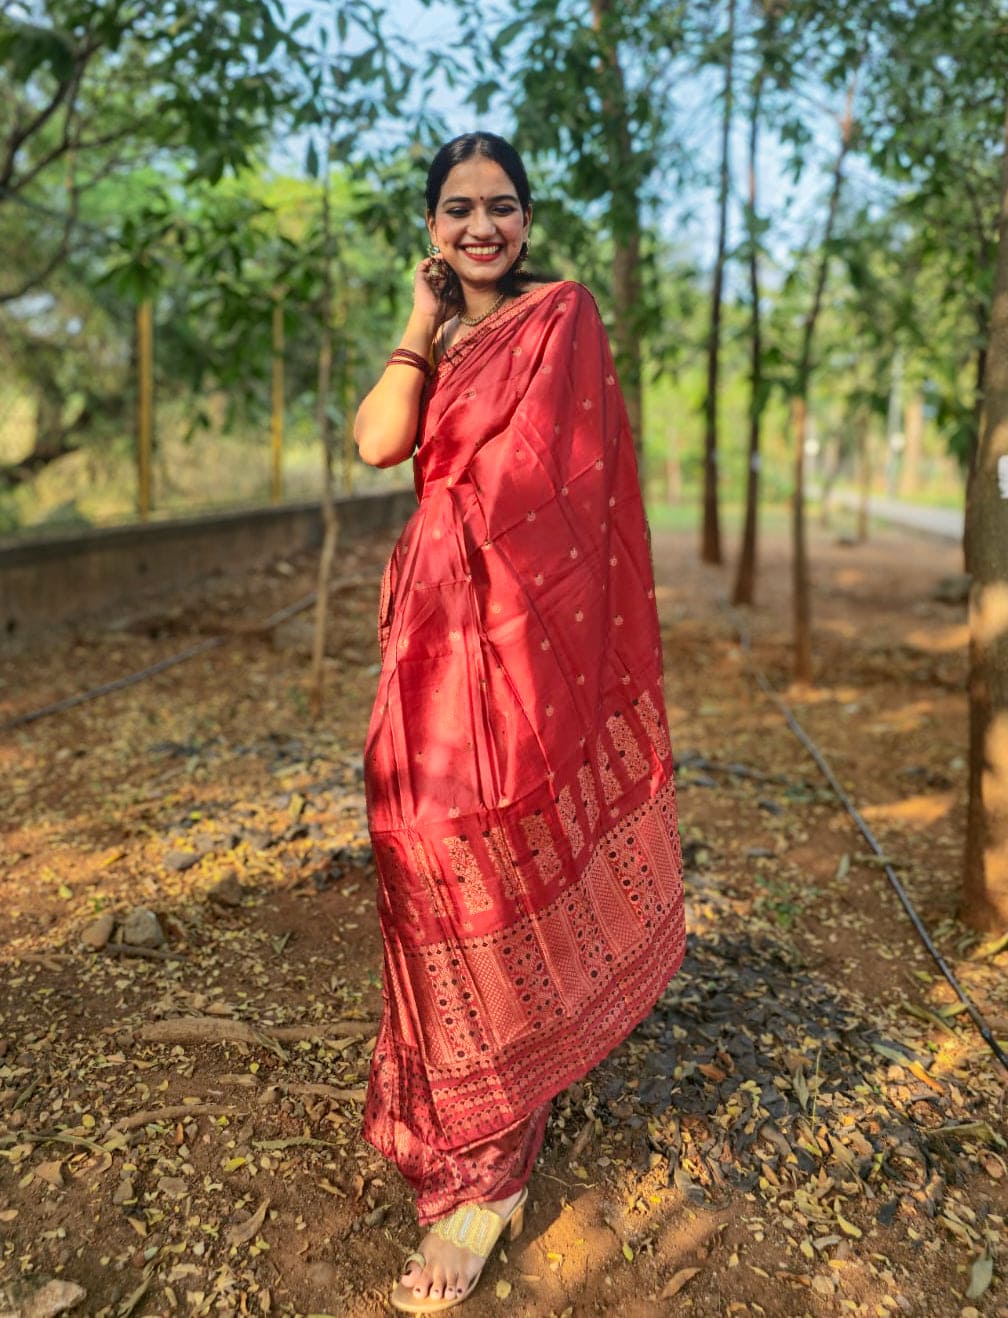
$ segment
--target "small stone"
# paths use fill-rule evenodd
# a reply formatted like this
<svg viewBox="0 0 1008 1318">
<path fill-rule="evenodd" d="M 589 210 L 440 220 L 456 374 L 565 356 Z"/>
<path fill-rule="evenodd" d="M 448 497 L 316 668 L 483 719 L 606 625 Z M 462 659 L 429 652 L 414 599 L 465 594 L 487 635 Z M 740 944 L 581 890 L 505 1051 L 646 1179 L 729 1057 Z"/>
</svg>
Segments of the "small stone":
<svg viewBox="0 0 1008 1318">
<path fill-rule="evenodd" d="M 53 1318 L 74 1308 L 86 1298 L 87 1291 L 77 1283 L 38 1276 L 17 1278 L 4 1286 L 0 1286 L 0 1315 L 4 1318 Z"/>
<path fill-rule="evenodd" d="M 183 1178 L 175 1177 L 161 1177 L 157 1183 L 157 1190 L 171 1197 L 183 1197 L 188 1191 L 188 1187 L 187 1183 Z"/>
<path fill-rule="evenodd" d="M 104 913 L 85 927 L 81 934 L 80 939 L 82 944 L 95 950 L 99 950 L 105 947 L 112 935 L 115 925 L 115 921 L 112 913 Z"/>
<path fill-rule="evenodd" d="M 118 1185 L 113 1195 L 113 1203 L 117 1205 L 123 1205 L 131 1202 L 135 1200 L 135 1195 L 134 1188 L 131 1178 L 125 1177 Z"/>
<path fill-rule="evenodd" d="M 165 941 L 163 932 L 156 915 L 147 908 L 138 907 L 133 909 L 126 918 L 123 924 L 123 941 L 133 946 L 153 948 L 160 947 Z"/>
<path fill-rule="evenodd" d="M 196 865 L 201 858 L 199 853 L 182 850 L 172 850 L 166 854 L 163 863 L 165 868 L 174 872 L 184 872 Z"/>
<path fill-rule="evenodd" d="M 0 1058 L 5 1057 L 9 1047 L 9 1042 L 5 1039 L 0 1039 Z"/>
<path fill-rule="evenodd" d="M 229 870 L 208 891 L 208 898 L 215 903 L 227 907 L 240 907 L 244 898 L 244 891 L 234 870 Z"/>
</svg>

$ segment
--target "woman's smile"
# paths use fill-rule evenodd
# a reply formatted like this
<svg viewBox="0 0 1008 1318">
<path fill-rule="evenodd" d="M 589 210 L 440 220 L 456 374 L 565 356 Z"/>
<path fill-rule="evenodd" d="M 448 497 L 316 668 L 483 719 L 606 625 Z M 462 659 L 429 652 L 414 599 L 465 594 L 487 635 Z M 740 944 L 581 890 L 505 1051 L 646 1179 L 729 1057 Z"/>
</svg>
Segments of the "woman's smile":
<svg viewBox="0 0 1008 1318">
<path fill-rule="evenodd" d="M 504 248 L 499 244 L 481 244 L 479 245 L 462 245 L 461 250 L 471 259 L 482 262 L 495 260 Z"/>
</svg>

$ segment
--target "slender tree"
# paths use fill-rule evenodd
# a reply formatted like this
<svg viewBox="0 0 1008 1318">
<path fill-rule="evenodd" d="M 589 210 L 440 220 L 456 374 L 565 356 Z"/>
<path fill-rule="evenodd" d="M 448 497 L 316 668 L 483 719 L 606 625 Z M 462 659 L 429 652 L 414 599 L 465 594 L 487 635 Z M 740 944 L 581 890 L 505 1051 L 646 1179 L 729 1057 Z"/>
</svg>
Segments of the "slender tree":
<svg viewBox="0 0 1008 1318">
<path fill-rule="evenodd" d="M 754 602 L 757 553 L 761 427 L 765 396 L 762 373 L 763 354 L 759 254 L 758 193 L 759 134 L 764 76 L 762 63 L 754 76 L 750 107 L 747 172 L 748 178 L 747 235 L 750 306 L 750 366 L 749 435 L 744 525 L 732 603 L 750 605 Z"/>
<path fill-rule="evenodd" d="M 516 139 L 535 174 L 546 181 L 551 202 L 536 209 L 539 216 L 555 215 L 558 200 L 564 209 L 564 228 L 575 215 L 594 221 L 595 248 L 609 253 L 596 284 L 601 299 L 611 307 L 613 348 L 639 454 L 643 443 L 642 393 L 643 345 L 658 322 L 644 219 L 649 184 L 661 167 L 663 188 L 672 185 L 681 155 L 671 128 L 674 93 L 673 62 L 682 45 L 682 9 L 651 0 L 631 5 L 624 0 L 578 0 L 560 7 L 537 0 L 515 0 L 513 19 L 492 36 L 488 61 L 495 68 L 508 61 L 518 70 L 508 108 L 516 123 Z M 484 80 L 473 88 L 474 105 L 483 110 L 501 84 Z M 598 256 L 584 249 L 577 255 L 591 264 Z M 578 276 L 588 278 L 592 272 L 579 260 Z M 552 234 L 553 251 L 564 247 Z M 461 13 L 472 11 L 458 0 Z"/>
<path fill-rule="evenodd" d="M 643 447 L 643 410 L 640 320 L 641 281 L 641 223 L 639 190 L 633 186 L 623 189 L 613 187 L 611 194 L 613 344 L 631 429 L 639 457 Z M 615 162 L 631 160 L 634 153 L 626 79 L 622 66 L 618 41 L 613 34 L 613 0 L 592 0 L 593 19 L 601 57 L 606 67 L 601 86 L 601 99 L 606 135 L 606 155 L 611 167 Z"/>
<path fill-rule="evenodd" d="M 1008 927 L 1008 117 L 1006 113 L 996 278 L 983 387 L 983 413 L 967 508 L 967 566 L 972 578 L 969 605 L 969 696 L 970 700 L 969 799 L 962 914 L 975 927 L 999 932 Z"/>
<path fill-rule="evenodd" d="M 718 491 L 718 406 L 720 386 L 720 355 L 722 331 L 722 304 L 727 245 L 727 210 L 731 186 L 730 145 L 733 114 L 733 71 L 734 67 L 736 0 L 728 0 L 727 29 L 724 41 L 724 84 L 722 106 L 718 199 L 718 220 L 715 261 L 711 288 L 710 321 L 707 349 L 707 384 L 704 407 L 704 473 L 701 557 L 704 562 L 720 564 L 722 560 Z"/>
<path fill-rule="evenodd" d="M 317 417 L 323 478 L 322 508 L 324 533 L 317 574 L 317 592 L 315 606 L 311 672 L 309 682 L 309 703 L 312 714 L 317 717 L 321 714 L 324 698 L 324 663 L 329 607 L 329 585 L 339 529 L 334 499 L 333 463 L 334 451 L 331 398 L 333 357 L 334 239 L 330 196 L 332 143 L 331 135 L 326 135 L 321 194 L 321 274 L 317 400 Z"/>
<path fill-rule="evenodd" d="M 794 676 L 798 682 L 811 682 L 813 677 L 811 622 L 811 591 L 805 517 L 805 453 L 807 442 L 808 405 L 813 371 L 813 347 L 816 327 L 821 312 L 844 178 L 844 168 L 854 137 L 853 101 L 855 85 L 852 80 L 848 90 L 846 104 L 840 125 L 840 145 L 833 169 L 826 223 L 821 243 L 811 301 L 803 322 L 799 356 L 790 403 L 794 477 L 792 499 L 792 568 L 794 647 Z"/>
</svg>

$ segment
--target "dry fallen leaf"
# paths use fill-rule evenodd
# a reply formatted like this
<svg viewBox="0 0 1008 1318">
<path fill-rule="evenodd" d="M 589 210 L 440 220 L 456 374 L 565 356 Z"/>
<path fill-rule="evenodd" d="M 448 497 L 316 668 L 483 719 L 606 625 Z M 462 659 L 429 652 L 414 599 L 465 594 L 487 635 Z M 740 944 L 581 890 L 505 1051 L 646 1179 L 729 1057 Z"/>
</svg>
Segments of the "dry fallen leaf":
<svg viewBox="0 0 1008 1318">
<path fill-rule="evenodd" d="M 692 1278 L 700 1273 L 701 1269 L 697 1267 L 687 1267 L 678 1270 L 667 1282 L 660 1295 L 660 1299 L 668 1299 L 679 1293 Z"/>
<path fill-rule="evenodd" d="M 56 1188 L 62 1188 L 64 1184 L 60 1159 L 41 1163 L 34 1168 L 35 1175 L 48 1184 Z"/>
<path fill-rule="evenodd" d="M 993 1278 L 993 1260 L 989 1255 L 985 1254 L 975 1260 L 971 1268 L 969 1286 L 965 1294 L 967 1299 L 974 1299 L 983 1295 L 990 1285 Z"/>
<path fill-rule="evenodd" d="M 228 1244 L 233 1246 L 245 1243 L 254 1238 L 263 1224 L 270 1201 L 266 1198 L 253 1215 L 244 1221 L 231 1227 L 226 1234 L 226 1240 Z"/>
</svg>

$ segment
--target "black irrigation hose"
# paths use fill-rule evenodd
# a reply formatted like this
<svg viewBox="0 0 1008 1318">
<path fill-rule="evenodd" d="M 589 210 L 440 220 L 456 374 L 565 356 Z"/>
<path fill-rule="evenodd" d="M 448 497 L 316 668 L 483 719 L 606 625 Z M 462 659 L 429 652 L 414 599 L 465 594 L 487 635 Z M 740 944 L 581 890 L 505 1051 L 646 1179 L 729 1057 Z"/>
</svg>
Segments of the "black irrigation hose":
<svg viewBox="0 0 1008 1318">
<path fill-rule="evenodd" d="M 244 632 L 243 631 L 211 637 L 145 668 L 132 672 L 112 681 L 31 711 L 16 715 L 0 723 L 0 734 L 22 727 L 46 717 L 63 712 L 105 695 L 127 688 L 168 669 L 219 647 Z M 310 607 L 317 599 L 317 591 L 312 593 L 271 615 L 265 621 L 245 630 L 254 632 L 267 630 Z"/>
<path fill-rule="evenodd" d="M 989 1026 L 937 948 L 905 889 L 870 828 L 839 781 L 820 750 L 798 721 L 793 712 L 753 660 L 750 636 L 735 610 L 725 602 L 724 606 L 730 614 L 751 674 L 763 692 L 780 710 L 792 732 L 809 754 L 879 860 L 890 883 L 920 939 L 943 975 L 962 1003 L 980 1034 L 1002 1067 L 1008 1073 L 1008 1057 L 994 1036 Z"/>
</svg>

